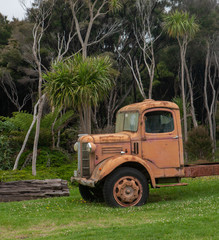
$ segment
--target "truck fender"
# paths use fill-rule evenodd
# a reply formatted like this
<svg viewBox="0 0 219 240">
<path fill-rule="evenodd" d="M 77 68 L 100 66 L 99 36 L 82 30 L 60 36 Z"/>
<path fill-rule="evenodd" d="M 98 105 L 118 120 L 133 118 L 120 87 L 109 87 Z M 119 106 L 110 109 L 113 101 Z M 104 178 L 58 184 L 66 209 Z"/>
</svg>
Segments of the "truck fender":
<svg viewBox="0 0 219 240">
<path fill-rule="evenodd" d="M 96 183 L 101 180 L 106 176 L 108 175 L 115 169 L 124 163 L 133 162 L 138 163 L 144 167 L 148 173 L 150 177 L 151 181 L 152 187 L 156 187 L 156 184 L 154 176 L 151 169 L 145 161 L 144 161 L 140 158 L 136 156 L 128 155 L 124 155 L 120 156 L 116 156 L 105 160 L 98 164 L 95 168 L 92 174 L 91 179 L 95 181 Z"/>
</svg>

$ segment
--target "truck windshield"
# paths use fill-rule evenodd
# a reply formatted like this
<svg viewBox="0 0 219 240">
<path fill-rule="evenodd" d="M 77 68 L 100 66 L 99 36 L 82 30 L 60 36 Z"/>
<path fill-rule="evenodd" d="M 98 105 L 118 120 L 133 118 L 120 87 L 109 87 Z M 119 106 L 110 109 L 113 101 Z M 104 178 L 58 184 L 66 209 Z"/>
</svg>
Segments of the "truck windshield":
<svg viewBox="0 0 219 240">
<path fill-rule="evenodd" d="M 116 132 L 127 131 L 129 131 L 136 132 L 138 128 L 138 124 L 139 114 L 138 112 L 122 112 L 117 114 L 116 123 Z"/>
</svg>

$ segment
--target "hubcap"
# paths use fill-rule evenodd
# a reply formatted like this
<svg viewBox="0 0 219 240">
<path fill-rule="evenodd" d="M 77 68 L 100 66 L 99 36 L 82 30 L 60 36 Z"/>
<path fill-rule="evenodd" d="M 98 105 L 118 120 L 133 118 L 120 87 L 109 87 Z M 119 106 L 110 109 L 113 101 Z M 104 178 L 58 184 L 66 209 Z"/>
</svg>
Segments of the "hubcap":
<svg viewBox="0 0 219 240">
<path fill-rule="evenodd" d="M 140 200 L 142 196 L 142 186 L 139 180 L 136 178 L 132 176 L 127 176 L 120 178 L 115 184 L 113 190 L 113 194 L 116 201 L 120 206 L 126 207 L 131 206 L 135 206 Z"/>
</svg>

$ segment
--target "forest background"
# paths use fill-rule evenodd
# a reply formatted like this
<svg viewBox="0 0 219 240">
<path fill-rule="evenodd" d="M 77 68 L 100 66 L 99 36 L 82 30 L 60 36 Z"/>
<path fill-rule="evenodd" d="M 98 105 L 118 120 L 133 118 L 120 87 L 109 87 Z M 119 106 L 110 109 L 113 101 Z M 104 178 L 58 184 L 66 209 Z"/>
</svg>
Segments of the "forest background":
<svg viewBox="0 0 219 240">
<path fill-rule="evenodd" d="M 26 19 L 21 21 L 15 19 L 8 21 L 6 16 L 0 15 L 0 117 L 0 169 L 4 170 L 15 169 L 22 169 L 34 162 L 45 167 L 59 167 L 64 164 L 72 162 L 73 144 L 80 132 L 105 133 L 114 131 L 116 112 L 122 106 L 147 99 L 175 101 L 180 107 L 181 111 L 185 148 L 191 161 L 203 160 L 214 161 L 218 160 L 219 115 L 218 108 L 219 80 L 219 4 L 217 0 L 123 0 L 119 1 L 113 0 L 94 1 L 90 0 L 50 0 L 44 1 L 36 0 L 30 8 L 26 8 Z M 52 91 L 47 91 L 45 99 L 44 91 L 49 81 L 49 74 L 60 70 L 60 64 L 65 64 L 72 59 L 79 59 L 78 62 L 95 61 L 99 58 L 104 59 L 110 62 L 109 76 L 111 83 L 105 88 L 97 88 L 102 96 L 92 95 L 94 82 L 81 81 L 80 89 L 90 94 L 90 105 L 86 106 L 87 100 L 81 92 L 81 99 L 71 98 L 72 104 L 65 104 L 69 95 L 67 91 L 63 92 L 64 100 L 54 104 L 54 99 L 59 99 L 56 94 L 51 102 Z M 167 17 L 173 13 L 178 13 L 178 17 L 187 15 L 188 19 L 193 19 L 198 26 L 192 35 L 191 30 L 182 20 L 175 35 L 168 31 Z M 22 152 L 20 150 L 29 129 L 29 137 Z M 15 167 L 14 163 L 20 151 L 22 157 Z M 83 126 L 82 122 L 89 118 L 92 122 L 86 122 L 87 128 Z M 32 173 L 36 176 L 36 172 L 32 167 Z M 24 1 L 21 2 L 25 8 Z"/>
</svg>

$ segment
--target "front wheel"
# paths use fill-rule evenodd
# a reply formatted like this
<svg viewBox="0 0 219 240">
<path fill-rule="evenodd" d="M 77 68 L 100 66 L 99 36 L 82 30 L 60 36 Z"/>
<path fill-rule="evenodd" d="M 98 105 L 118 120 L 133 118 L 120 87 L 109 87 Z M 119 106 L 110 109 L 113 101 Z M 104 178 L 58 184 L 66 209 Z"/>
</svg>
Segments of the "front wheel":
<svg viewBox="0 0 219 240">
<path fill-rule="evenodd" d="M 104 185 L 103 192 L 104 198 L 107 204 L 114 207 L 121 207 L 140 206 L 146 203 L 149 193 L 148 184 L 147 180 L 143 174 L 139 171 L 133 168 L 126 167 L 122 167 L 117 169 L 110 175 L 106 178 Z"/>
<path fill-rule="evenodd" d="M 82 197 L 85 201 L 94 202 L 92 201 L 101 202 L 103 201 L 103 196 L 102 189 L 99 187 L 93 188 L 79 184 L 79 191 Z"/>
</svg>

